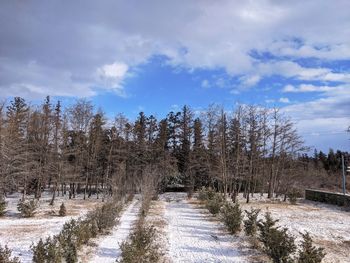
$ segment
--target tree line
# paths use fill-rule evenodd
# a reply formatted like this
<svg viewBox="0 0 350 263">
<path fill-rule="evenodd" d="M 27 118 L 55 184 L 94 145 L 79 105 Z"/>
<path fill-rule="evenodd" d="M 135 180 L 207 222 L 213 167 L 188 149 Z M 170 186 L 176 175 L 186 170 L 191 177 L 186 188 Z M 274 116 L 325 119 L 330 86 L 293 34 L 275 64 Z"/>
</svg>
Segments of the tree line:
<svg viewBox="0 0 350 263">
<path fill-rule="evenodd" d="M 108 120 L 102 110 L 95 110 L 91 102 L 81 99 L 63 110 L 60 101 L 53 103 L 48 96 L 41 105 L 31 105 L 22 98 L 16 96 L 12 101 L 0 103 L 0 191 L 5 194 L 16 191 L 20 191 L 24 200 L 29 193 L 39 199 L 46 188 L 52 189 L 52 204 L 57 195 L 67 195 L 74 199 L 77 193 L 82 193 L 84 199 L 96 194 L 97 198 L 104 198 L 108 195 L 139 191 L 146 181 L 162 190 L 168 185 L 182 184 L 191 192 L 203 186 L 210 186 L 234 198 L 238 192 L 244 192 L 248 202 L 251 195 L 257 192 L 267 192 L 270 198 L 275 194 L 287 193 L 295 187 L 316 181 L 310 169 L 313 157 L 309 157 L 304 153 L 307 149 L 297 131 L 294 123 L 277 108 L 269 109 L 254 105 L 239 105 L 232 111 L 226 111 L 220 106 L 210 105 L 207 109 L 195 114 L 189 106 L 184 106 L 179 112 L 171 111 L 166 117 L 159 120 L 153 115 L 146 116 L 142 111 L 134 121 L 119 113 L 114 120 Z M 327 169 L 338 166 L 330 161 Z M 317 160 L 323 159 L 318 155 Z"/>
</svg>

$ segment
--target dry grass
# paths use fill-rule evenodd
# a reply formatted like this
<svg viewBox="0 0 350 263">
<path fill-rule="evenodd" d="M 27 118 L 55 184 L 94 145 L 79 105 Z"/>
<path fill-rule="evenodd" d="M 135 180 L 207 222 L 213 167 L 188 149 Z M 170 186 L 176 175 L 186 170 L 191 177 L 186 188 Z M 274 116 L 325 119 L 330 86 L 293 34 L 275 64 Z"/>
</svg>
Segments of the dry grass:
<svg viewBox="0 0 350 263">
<path fill-rule="evenodd" d="M 167 222 L 164 217 L 166 206 L 166 201 L 156 200 L 152 201 L 151 202 L 150 207 L 146 220 L 146 224 L 154 226 L 157 232 L 157 238 L 156 242 L 161 247 L 160 251 L 166 251 L 168 242 L 166 232 Z M 168 256 L 166 255 L 162 255 L 160 262 L 163 263 L 170 263 L 172 262 Z"/>
</svg>

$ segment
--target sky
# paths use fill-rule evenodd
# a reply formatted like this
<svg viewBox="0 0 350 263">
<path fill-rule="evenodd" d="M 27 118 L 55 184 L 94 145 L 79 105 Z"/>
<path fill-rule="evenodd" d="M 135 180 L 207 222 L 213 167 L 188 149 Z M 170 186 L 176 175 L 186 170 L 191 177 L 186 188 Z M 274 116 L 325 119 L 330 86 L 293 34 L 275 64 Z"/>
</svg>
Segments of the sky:
<svg viewBox="0 0 350 263">
<path fill-rule="evenodd" d="M 121 112 L 134 119 L 140 111 L 162 118 L 170 111 L 180 110 L 185 103 L 198 112 L 214 102 L 222 106 L 231 111 L 237 103 L 276 107 L 292 118 L 308 146 L 326 151 L 330 148 L 345 150 L 350 150 L 350 133 L 345 132 L 350 124 L 350 0 L 331 0 L 287 1 L 265 0 L 257 1 L 213 0 L 155 0 L 145 1 L 125 0 L 35 1 L 14 0 L 0 2 L 0 99 L 9 101 L 15 96 L 20 96 L 30 101 L 42 101 L 48 95 L 68 105 L 79 98 L 86 98 L 105 111 L 110 118 Z"/>
</svg>

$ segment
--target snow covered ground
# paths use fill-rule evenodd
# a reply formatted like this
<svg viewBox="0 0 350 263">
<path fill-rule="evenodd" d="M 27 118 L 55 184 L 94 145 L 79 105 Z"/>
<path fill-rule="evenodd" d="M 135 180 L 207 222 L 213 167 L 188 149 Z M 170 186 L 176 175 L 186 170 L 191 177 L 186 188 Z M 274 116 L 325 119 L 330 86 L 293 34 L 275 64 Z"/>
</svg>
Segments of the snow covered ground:
<svg viewBox="0 0 350 263">
<path fill-rule="evenodd" d="M 323 262 L 328 263 L 343 263 L 350 262 L 350 212 L 343 211 L 340 207 L 320 203 L 316 202 L 299 200 L 298 205 L 292 205 L 287 202 L 274 201 L 272 202 L 267 200 L 265 196 L 262 197 L 258 194 L 253 197 L 250 203 L 246 204 L 242 196 L 238 196 L 243 209 L 249 210 L 250 207 L 258 208 L 261 209 L 262 215 L 266 212 L 269 211 L 275 219 L 279 219 L 278 225 L 288 228 L 291 234 L 297 237 L 297 242 L 300 242 L 301 237 L 300 232 L 308 231 L 314 240 L 316 245 L 324 247 L 327 254 Z"/>
<path fill-rule="evenodd" d="M 20 196 L 16 194 L 9 196 L 6 200 L 8 203 L 7 211 L 4 217 L 0 217 L 0 245 L 6 245 L 13 250 L 12 255 L 20 258 L 21 262 L 32 262 L 32 254 L 30 248 L 31 244 L 38 242 L 40 238 L 45 238 L 51 235 L 58 234 L 61 230 L 64 223 L 73 218 L 77 218 L 85 214 L 90 210 L 101 204 L 101 200 L 97 200 L 94 198 L 83 201 L 81 196 L 79 196 L 75 199 L 68 200 L 68 197 L 57 197 L 54 206 L 50 206 L 49 203 L 51 199 L 51 195 L 44 194 L 40 202 L 37 214 L 32 218 L 21 218 L 19 213 L 16 207 Z M 56 215 L 63 200 L 67 210 L 67 216 L 61 217 L 50 214 L 55 211 Z"/>
<path fill-rule="evenodd" d="M 188 202 L 184 194 L 166 194 L 161 197 L 168 201 L 165 212 L 165 217 L 168 224 L 167 229 L 169 241 L 169 255 L 174 263 L 181 262 L 251 262 L 249 257 L 241 245 L 241 238 L 230 235 L 224 231 L 222 225 L 218 222 L 211 219 L 205 210 L 195 206 Z"/>
<path fill-rule="evenodd" d="M 88 258 L 82 259 L 82 262 L 101 263 L 101 262 L 105 263 L 114 262 L 120 257 L 121 251 L 119 246 L 123 241 L 127 239 L 132 229 L 132 228 L 138 217 L 141 201 L 134 199 L 132 202 L 123 213 L 119 221 L 120 223 L 115 226 L 111 231 L 111 233 L 105 236 L 101 236 L 93 241 L 98 245 L 92 255 L 91 259 Z"/>
<path fill-rule="evenodd" d="M 259 253 L 249 248 L 246 238 L 243 233 L 236 236 L 228 234 L 221 222 L 211 215 L 197 203 L 195 199 L 188 200 L 186 193 L 165 193 L 156 201 L 152 201 L 149 213 L 146 222 L 155 226 L 158 231 L 157 241 L 164 252 L 164 262 L 171 262 L 175 263 L 186 262 L 265 262 Z M 300 241 L 300 232 L 309 231 L 314 240 L 315 244 L 326 248 L 327 255 L 323 262 L 328 263 L 350 263 L 350 212 L 343 211 L 340 207 L 308 201 L 299 200 L 298 205 L 292 205 L 278 200 L 270 201 L 264 196 L 254 195 L 249 204 L 245 203 L 242 195 L 238 198 L 243 210 L 253 207 L 262 209 L 261 217 L 266 211 L 270 211 L 273 217 L 280 220 L 278 224 L 283 227 L 287 227 L 292 234 Z M 59 233 L 64 223 L 72 218 L 76 218 L 84 214 L 102 203 L 94 198 L 83 201 L 80 195 L 75 200 L 59 197 L 53 207 L 49 205 L 50 195 L 44 196 L 40 203 L 37 215 L 33 218 L 21 218 L 16 208 L 19 196 L 15 195 L 8 198 L 8 210 L 5 217 L 0 218 L 0 245 L 6 245 L 13 250 L 13 255 L 18 256 L 22 262 L 31 262 L 32 254 L 29 246 L 40 239 Z M 119 244 L 127 239 L 137 219 L 140 205 L 139 197 L 127 205 L 121 215 L 119 222 L 108 235 L 101 236 L 93 240 L 90 245 L 79 252 L 80 258 L 79 262 L 114 262 L 120 255 Z M 52 215 L 53 211 L 57 214 L 60 205 L 64 200 L 68 214 L 65 218 Z"/>
</svg>

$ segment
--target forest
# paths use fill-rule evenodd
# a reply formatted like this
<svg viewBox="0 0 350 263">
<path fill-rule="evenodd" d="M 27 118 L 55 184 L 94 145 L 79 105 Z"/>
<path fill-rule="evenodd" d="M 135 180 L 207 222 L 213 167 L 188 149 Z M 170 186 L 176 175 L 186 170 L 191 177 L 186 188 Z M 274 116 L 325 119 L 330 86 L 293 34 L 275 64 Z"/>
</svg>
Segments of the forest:
<svg viewBox="0 0 350 263">
<path fill-rule="evenodd" d="M 178 112 L 171 111 L 162 119 L 140 112 L 136 120 L 130 120 L 122 114 L 117 114 L 113 120 L 107 118 L 102 109 L 96 110 L 90 101 L 81 99 L 63 110 L 60 101 L 52 102 L 48 96 L 41 105 L 34 105 L 17 96 L 9 102 L 2 102 L 0 106 L 0 190 L 3 195 L 14 192 L 21 192 L 23 201 L 29 193 L 39 199 L 43 191 L 50 190 L 52 194 L 51 205 L 58 195 L 67 195 L 74 199 L 77 193 L 83 193 L 84 200 L 94 194 L 103 200 L 110 195 L 122 196 L 127 193 L 140 192 L 146 184 L 161 192 L 172 186 L 183 186 L 190 194 L 203 186 L 211 187 L 234 199 L 239 192 L 243 192 L 247 202 L 254 193 L 268 193 L 269 198 L 275 195 L 303 194 L 304 189 L 309 187 L 339 190 L 341 186 L 341 155 L 348 157 L 348 153 L 330 150 L 328 154 L 316 150 L 312 157 L 308 155 L 310 148 L 305 145 L 292 120 L 277 108 L 266 108 L 255 105 L 239 105 L 232 111 L 225 111 L 221 106 L 211 105 L 205 110 L 198 112 L 193 111 L 189 106 L 185 106 Z"/>
</svg>

